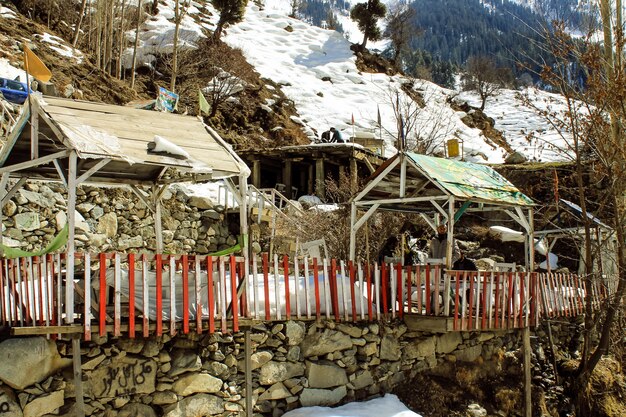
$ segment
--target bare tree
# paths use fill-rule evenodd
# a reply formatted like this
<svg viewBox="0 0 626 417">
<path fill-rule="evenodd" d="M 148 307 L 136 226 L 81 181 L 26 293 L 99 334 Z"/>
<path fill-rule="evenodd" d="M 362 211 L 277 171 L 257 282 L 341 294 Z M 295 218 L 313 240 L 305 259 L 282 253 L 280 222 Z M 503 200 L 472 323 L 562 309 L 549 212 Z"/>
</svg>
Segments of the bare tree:
<svg viewBox="0 0 626 417">
<path fill-rule="evenodd" d="M 584 271 L 583 278 L 588 289 L 597 284 L 607 285 L 607 279 L 595 266 L 601 248 L 595 241 L 592 231 L 594 227 L 589 216 L 590 188 L 601 195 L 593 203 L 599 205 L 598 210 L 610 214 L 609 223 L 612 227 L 616 244 L 615 253 L 617 268 L 616 284 L 600 310 L 596 310 L 592 304 L 591 290 L 586 294 L 583 348 L 578 368 L 571 377 L 577 416 L 593 416 L 594 399 L 589 395 L 588 387 L 593 373 L 602 357 L 608 353 L 611 347 L 611 332 L 626 293 L 626 259 L 624 250 L 626 221 L 626 142 L 624 136 L 624 128 L 626 121 L 626 98 L 623 94 L 626 88 L 626 79 L 623 62 L 624 42 L 620 0 L 616 1 L 614 10 L 608 0 L 600 0 L 600 6 L 604 39 L 603 46 L 593 42 L 591 33 L 582 41 L 573 41 L 566 32 L 563 24 L 559 24 L 545 34 L 542 47 L 555 61 L 549 65 L 543 62 L 542 78 L 564 97 L 566 107 L 564 111 L 552 109 L 536 109 L 563 135 L 564 153 L 575 161 L 575 175 L 579 205 L 581 209 L 584 231 L 582 248 Z M 571 70 L 574 62 L 585 72 L 585 85 L 574 82 Z M 590 180 L 602 187 L 589 185 Z M 599 340 L 593 337 L 599 333 Z"/>
<path fill-rule="evenodd" d="M 79 36 L 81 29 L 82 23 L 84 16 L 86 8 L 87 2 L 87 0 L 82 0 L 81 6 L 78 23 L 76 24 L 74 37 L 73 39 L 72 46 L 75 48 L 78 41 Z"/>
<path fill-rule="evenodd" d="M 414 9 L 409 4 L 397 2 L 389 5 L 389 10 L 387 16 L 385 17 L 386 27 L 384 35 L 390 39 L 393 49 L 393 63 L 397 68 L 400 64 L 399 60 L 402 53 L 406 51 L 412 39 L 421 33 L 412 23 L 416 14 Z"/>
<path fill-rule="evenodd" d="M 498 68 L 494 60 L 485 56 L 473 56 L 468 59 L 466 66 L 466 71 L 462 77 L 463 89 L 469 91 L 476 91 L 479 95 L 481 99 L 481 104 L 480 109 L 484 110 L 487 99 L 498 94 L 499 91 L 512 81 L 512 74 L 509 68 Z"/>
<path fill-rule="evenodd" d="M 391 136 L 396 136 L 396 148 L 424 154 L 433 154 L 442 147 L 445 141 L 455 134 L 455 126 L 453 122 L 451 111 L 445 106 L 427 106 L 428 102 L 437 91 L 433 89 L 420 88 L 426 85 L 426 81 L 413 79 L 403 84 L 400 90 L 392 89 L 385 92 L 386 100 L 392 108 L 396 125 L 394 131 L 383 126 L 384 130 Z M 425 96 L 423 91 L 427 91 Z"/>
<path fill-rule="evenodd" d="M 139 32 L 141 24 L 143 21 L 143 15 L 142 0 L 138 0 L 138 4 L 137 8 L 138 12 L 137 23 L 135 30 L 135 37 L 134 41 L 132 58 L 131 71 L 131 83 L 130 85 L 131 89 L 134 89 L 136 73 L 137 51 L 139 43 Z"/>
<path fill-rule="evenodd" d="M 189 0 L 179 0 L 175 0 L 174 17 L 175 28 L 174 33 L 173 43 L 172 60 L 172 66 L 170 82 L 170 90 L 175 91 L 176 82 L 176 78 L 178 74 L 178 43 L 179 39 L 180 25 L 183 19 L 187 13 L 189 7 L 191 3 Z"/>
</svg>

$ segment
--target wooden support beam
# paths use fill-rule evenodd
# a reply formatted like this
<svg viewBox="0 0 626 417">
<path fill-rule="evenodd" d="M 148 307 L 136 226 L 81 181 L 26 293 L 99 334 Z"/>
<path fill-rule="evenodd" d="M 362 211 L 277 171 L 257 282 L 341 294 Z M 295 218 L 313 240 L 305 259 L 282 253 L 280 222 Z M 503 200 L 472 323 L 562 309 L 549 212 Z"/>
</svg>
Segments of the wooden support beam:
<svg viewBox="0 0 626 417">
<path fill-rule="evenodd" d="M 67 246 L 67 265 L 66 280 L 65 315 L 66 313 L 65 322 L 69 324 L 73 323 L 74 317 L 74 270 L 75 244 L 75 225 L 76 213 L 75 209 L 76 205 L 77 189 L 76 177 L 77 159 L 76 151 L 72 151 L 69 156 L 68 181 L 67 220 L 69 227 Z"/>
<path fill-rule="evenodd" d="M 37 99 L 31 99 L 29 94 L 29 102 L 32 108 L 30 120 L 31 128 L 31 160 L 36 160 L 39 156 L 39 103 Z"/>
<path fill-rule="evenodd" d="M 443 201 L 448 200 L 449 196 L 427 196 L 423 197 L 399 198 L 382 199 L 374 200 L 364 200 L 356 202 L 357 206 L 363 206 L 377 204 L 381 205 L 388 204 L 407 204 L 419 202 L 431 202 L 440 200 Z M 440 207 L 439 205 L 439 209 L 444 210 Z"/>
<path fill-rule="evenodd" d="M 54 159 L 53 162 L 55 169 L 56 169 L 60 179 L 64 186 L 67 188 L 67 179 L 65 174 L 60 164 L 58 159 Z"/>
<path fill-rule="evenodd" d="M 260 159 L 254 159 L 253 161 L 252 174 L 252 185 L 257 188 L 261 188 L 261 163 Z"/>
<path fill-rule="evenodd" d="M 155 214 L 156 210 L 156 208 L 152 201 L 146 196 L 144 195 L 140 189 L 136 186 L 131 184 L 132 185 L 129 185 L 130 190 L 142 201 L 153 214 Z"/>
<path fill-rule="evenodd" d="M 5 166 L 0 168 L 0 174 L 7 172 L 13 172 L 42 165 L 47 164 L 51 162 L 56 159 L 67 157 L 71 152 L 70 150 L 65 150 L 59 152 L 42 157 L 9 166 Z"/>
<path fill-rule="evenodd" d="M 245 329 L 244 332 L 245 375 L 245 401 L 246 417 L 253 417 L 252 392 L 253 388 L 252 381 L 252 364 L 251 357 L 252 353 L 250 331 L 249 329 Z"/>
<path fill-rule="evenodd" d="M 105 158 L 100 161 L 95 165 L 91 168 L 82 174 L 77 178 L 77 184 L 79 184 L 83 182 L 96 172 L 98 171 L 110 162 L 111 159 Z"/>
<path fill-rule="evenodd" d="M 316 195 L 324 201 L 325 195 L 325 174 L 324 159 L 319 157 L 316 161 L 315 178 L 316 176 L 315 191 Z"/>
<path fill-rule="evenodd" d="M 309 164 L 308 169 L 307 190 L 307 194 L 312 196 L 315 190 L 314 187 L 314 178 L 313 180 L 314 174 L 314 166 L 313 164 Z"/>
<path fill-rule="evenodd" d="M 531 370 L 531 356 L 530 333 L 530 328 L 527 326 L 523 328 L 523 350 L 524 388 L 524 417 L 532 417 L 532 397 L 531 392 L 532 387 Z"/>
<path fill-rule="evenodd" d="M 75 335 L 72 339 L 73 370 L 75 398 L 76 404 L 75 411 L 77 417 L 85 417 L 84 391 L 82 381 L 82 367 L 81 363 L 80 340 L 80 335 Z"/>
<path fill-rule="evenodd" d="M 283 182 L 285 185 L 285 195 L 288 199 L 292 199 L 292 162 L 290 159 L 284 161 L 283 168 Z"/>
<path fill-rule="evenodd" d="M 1 203 L 2 206 L 7 203 L 9 199 L 11 199 L 27 180 L 27 178 L 25 177 L 21 177 L 17 182 L 17 183 L 12 186 L 10 190 L 6 192 L 2 198 Z"/>
</svg>

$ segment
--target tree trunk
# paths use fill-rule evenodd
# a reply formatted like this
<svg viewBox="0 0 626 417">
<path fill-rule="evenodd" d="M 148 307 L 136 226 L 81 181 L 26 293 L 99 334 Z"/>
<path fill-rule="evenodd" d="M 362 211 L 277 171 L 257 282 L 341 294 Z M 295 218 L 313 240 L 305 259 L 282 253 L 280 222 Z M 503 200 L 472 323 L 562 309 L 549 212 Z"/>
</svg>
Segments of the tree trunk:
<svg viewBox="0 0 626 417">
<path fill-rule="evenodd" d="M 115 0 L 110 0 L 110 6 L 107 11 L 108 13 L 108 20 L 106 49 L 107 57 L 105 70 L 108 74 L 112 74 L 113 49 L 114 27 L 114 10 Z"/>
<path fill-rule="evenodd" d="M 172 67 L 170 85 L 170 89 L 173 93 L 175 90 L 176 80 L 178 69 L 177 70 L 178 62 L 177 63 L 178 55 L 178 41 L 180 25 L 182 19 L 180 5 L 180 0 L 175 0 L 175 27 L 173 43 L 172 63 Z"/>
<path fill-rule="evenodd" d="M 116 75 L 118 79 L 121 79 L 122 71 L 122 56 L 124 48 L 125 40 L 124 26 L 125 20 L 125 0 L 122 0 L 121 9 L 121 18 L 119 27 L 118 48 L 118 59 Z"/>
<path fill-rule="evenodd" d="M 139 41 L 139 32 L 142 20 L 143 14 L 142 4 L 142 0 L 138 0 L 138 16 L 134 43 L 133 50 L 132 62 L 131 75 L 131 82 L 130 86 L 133 90 L 135 85 L 136 69 L 136 64 L 137 52 Z"/>
<path fill-rule="evenodd" d="M 83 19 L 85 12 L 87 1 L 88 0 L 82 0 L 81 9 L 78 22 L 77 23 L 75 30 L 74 38 L 72 44 L 73 48 L 75 48 L 76 47 L 80 32 Z"/>
</svg>

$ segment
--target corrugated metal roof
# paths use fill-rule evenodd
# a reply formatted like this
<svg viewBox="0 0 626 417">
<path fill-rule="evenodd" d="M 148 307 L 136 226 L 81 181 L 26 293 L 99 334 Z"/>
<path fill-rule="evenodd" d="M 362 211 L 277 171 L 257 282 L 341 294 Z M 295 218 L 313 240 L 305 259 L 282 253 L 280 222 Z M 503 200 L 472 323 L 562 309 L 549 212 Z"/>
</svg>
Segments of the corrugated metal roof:
<svg viewBox="0 0 626 417">
<path fill-rule="evenodd" d="M 505 178 L 489 166 L 473 163 L 434 157 L 408 152 L 406 154 L 417 166 L 422 172 L 452 195 L 459 199 L 500 204 L 509 204 L 523 206 L 533 205 L 533 201 L 519 190 Z"/>
</svg>

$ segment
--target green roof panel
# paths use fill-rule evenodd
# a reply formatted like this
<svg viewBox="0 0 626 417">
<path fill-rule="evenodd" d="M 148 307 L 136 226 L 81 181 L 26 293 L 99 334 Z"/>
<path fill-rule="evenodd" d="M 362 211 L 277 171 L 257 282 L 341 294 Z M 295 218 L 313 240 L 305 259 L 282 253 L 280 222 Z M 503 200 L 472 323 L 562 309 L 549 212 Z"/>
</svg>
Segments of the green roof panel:
<svg viewBox="0 0 626 417">
<path fill-rule="evenodd" d="M 407 152 L 407 156 L 431 179 L 436 182 L 454 196 L 459 199 L 523 206 L 533 205 L 532 200 L 521 192 L 505 178 L 489 166 L 473 163 L 434 157 Z"/>
</svg>

